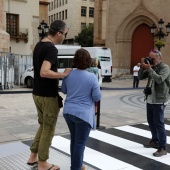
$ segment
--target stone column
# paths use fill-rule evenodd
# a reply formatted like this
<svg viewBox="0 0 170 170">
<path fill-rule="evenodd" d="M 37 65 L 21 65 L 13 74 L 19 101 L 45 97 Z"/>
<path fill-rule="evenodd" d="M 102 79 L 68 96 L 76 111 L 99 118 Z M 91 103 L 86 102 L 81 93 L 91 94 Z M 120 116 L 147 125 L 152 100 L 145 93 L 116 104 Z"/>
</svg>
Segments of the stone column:
<svg viewBox="0 0 170 170">
<path fill-rule="evenodd" d="M 5 27 L 4 24 L 5 26 L 4 13 L 5 15 L 4 11 L 4 7 L 3 0 L 0 0 L 0 52 L 9 52 L 10 39 L 10 35 L 5 31 Z"/>
</svg>

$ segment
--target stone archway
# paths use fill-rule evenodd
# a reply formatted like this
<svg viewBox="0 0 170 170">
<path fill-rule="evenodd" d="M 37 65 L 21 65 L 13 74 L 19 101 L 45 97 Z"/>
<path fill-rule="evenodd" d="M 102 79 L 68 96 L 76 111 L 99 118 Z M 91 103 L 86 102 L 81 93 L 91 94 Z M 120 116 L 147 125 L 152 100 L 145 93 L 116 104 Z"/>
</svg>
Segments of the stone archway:
<svg viewBox="0 0 170 170">
<path fill-rule="evenodd" d="M 143 3 L 141 3 L 134 11 L 133 13 L 132 13 L 124 19 L 121 25 L 120 25 L 116 35 L 116 49 L 118 49 L 116 56 L 118 59 L 118 68 L 119 66 L 118 72 L 123 74 L 128 73 L 130 73 L 130 71 L 132 67 L 131 65 L 132 65 L 131 59 L 133 59 L 132 56 L 132 38 L 135 31 L 140 25 L 145 24 L 146 27 L 150 27 L 152 24 L 157 22 L 158 20 L 158 18 L 148 11 L 145 7 Z M 125 50 L 126 52 L 126 59 L 125 56 Z M 142 32 L 142 36 L 146 36 L 143 34 Z M 150 34 L 151 36 L 151 33 Z"/>
</svg>

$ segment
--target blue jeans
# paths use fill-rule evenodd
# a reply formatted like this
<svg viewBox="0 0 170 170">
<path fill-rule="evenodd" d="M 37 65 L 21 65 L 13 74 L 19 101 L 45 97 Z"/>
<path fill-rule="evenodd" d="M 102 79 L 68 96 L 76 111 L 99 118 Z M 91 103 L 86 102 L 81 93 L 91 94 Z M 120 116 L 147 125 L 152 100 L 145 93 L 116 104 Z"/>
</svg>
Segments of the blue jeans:
<svg viewBox="0 0 170 170">
<path fill-rule="evenodd" d="M 164 113 L 165 105 L 163 104 L 148 104 L 147 102 L 147 119 L 152 136 L 152 140 L 159 143 L 160 147 L 166 149 L 166 133 L 164 123 Z"/>
<path fill-rule="evenodd" d="M 71 170 L 81 170 L 82 164 L 83 163 L 84 151 L 87 140 L 88 139 L 91 128 L 90 124 L 89 124 L 81 119 L 75 116 L 68 114 L 64 114 L 64 117 L 66 121 L 70 132 L 71 138 L 70 148 L 71 158 Z"/>
</svg>

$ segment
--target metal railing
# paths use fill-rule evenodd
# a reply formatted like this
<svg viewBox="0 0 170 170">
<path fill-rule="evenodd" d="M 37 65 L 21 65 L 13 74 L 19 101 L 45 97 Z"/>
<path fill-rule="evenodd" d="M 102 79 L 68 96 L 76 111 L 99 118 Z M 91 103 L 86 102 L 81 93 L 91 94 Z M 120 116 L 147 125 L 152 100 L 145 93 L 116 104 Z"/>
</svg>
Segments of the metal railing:
<svg viewBox="0 0 170 170">
<path fill-rule="evenodd" d="M 20 85 L 20 78 L 22 74 L 23 74 L 26 69 L 32 66 L 32 55 L 23 55 L 10 53 L 0 52 L 0 90 L 6 89 L 10 89 L 14 87 L 14 85 Z"/>
</svg>

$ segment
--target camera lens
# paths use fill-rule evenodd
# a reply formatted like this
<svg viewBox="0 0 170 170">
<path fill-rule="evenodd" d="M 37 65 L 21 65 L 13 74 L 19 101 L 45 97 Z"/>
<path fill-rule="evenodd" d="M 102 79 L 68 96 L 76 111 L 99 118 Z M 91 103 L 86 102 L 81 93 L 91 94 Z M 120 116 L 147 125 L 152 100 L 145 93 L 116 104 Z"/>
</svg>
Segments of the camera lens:
<svg viewBox="0 0 170 170">
<path fill-rule="evenodd" d="M 144 59 L 144 63 L 147 64 L 148 64 L 148 61 L 152 66 L 153 64 L 153 59 L 151 57 L 147 57 Z"/>
</svg>

